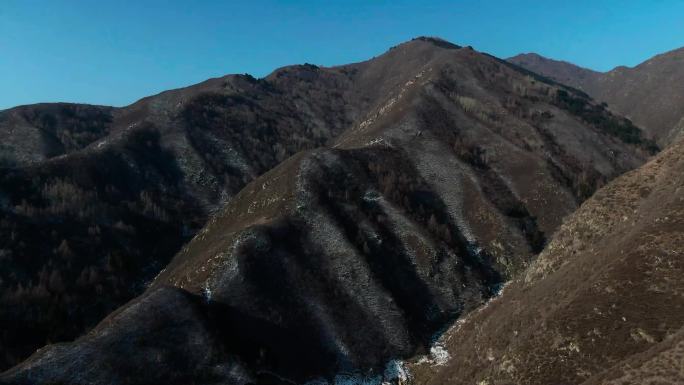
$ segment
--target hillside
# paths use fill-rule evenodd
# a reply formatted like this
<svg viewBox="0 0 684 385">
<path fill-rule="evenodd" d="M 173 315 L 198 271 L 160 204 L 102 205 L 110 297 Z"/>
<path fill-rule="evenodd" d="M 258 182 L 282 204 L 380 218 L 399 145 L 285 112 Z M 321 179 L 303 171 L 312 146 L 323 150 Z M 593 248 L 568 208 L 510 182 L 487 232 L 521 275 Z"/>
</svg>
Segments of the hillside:
<svg viewBox="0 0 684 385">
<path fill-rule="evenodd" d="M 684 48 L 658 55 L 632 68 L 622 66 L 605 73 L 596 72 L 566 63 L 545 58 L 535 54 L 524 54 L 508 59 L 512 63 L 560 82 L 583 90 L 597 100 L 606 102 L 612 110 L 629 118 L 637 125 L 643 128 L 648 136 L 654 138 L 663 147 L 675 141 L 682 132 L 682 121 L 684 117 L 684 89 L 679 86 L 684 80 Z"/>
<path fill-rule="evenodd" d="M 442 359 L 438 363 L 429 359 L 415 362 L 411 367 L 415 384 L 666 384 L 680 384 L 684 375 L 681 365 L 684 346 L 682 323 L 684 316 L 682 245 L 684 241 L 684 142 L 680 141 L 640 168 L 617 179 L 599 191 L 565 222 L 548 246 L 524 274 L 506 286 L 501 295 L 448 330 L 438 341 Z"/>
<path fill-rule="evenodd" d="M 346 74 L 302 65 L 279 70 L 278 77 L 268 81 L 240 75 L 214 79 L 188 88 L 162 93 L 121 109 L 66 104 L 26 106 L 0 112 L 0 128 L 9 140 L 3 142 L 0 178 L 0 283 L 3 295 L 0 299 L 0 367 L 11 366 L 48 342 L 72 339 L 101 320 L 105 315 L 143 291 L 146 286 L 180 248 L 203 226 L 209 215 L 224 204 L 248 182 L 299 150 L 319 147 L 349 124 L 354 113 L 353 102 L 344 100 Z"/>
<path fill-rule="evenodd" d="M 594 85 L 603 74 L 602 73 L 578 66 L 569 62 L 550 59 L 534 53 L 529 53 L 525 54 L 520 54 L 506 60 L 525 69 L 526 69 L 564 84 L 571 86 L 588 93 L 595 91 Z"/>
<path fill-rule="evenodd" d="M 282 69 L 261 80 L 233 76 L 241 94 L 221 97 L 212 86 L 225 84 L 220 80 L 147 99 L 129 108 L 133 115 L 147 113 L 168 123 L 150 131 L 114 123 L 103 147 L 128 160 L 138 154 L 153 165 L 179 164 L 166 183 L 163 173 L 154 187 L 169 197 L 169 184 L 184 193 L 167 200 L 152 197 L 153 204 L 198 207 L 196 224 L 207 223 L 167 266 L 172 251 L 139 254 L 163 270 L 143 294 L 107 317 L 94 330 L 72 343 L 47 346 L 1 377 L 3 383 L 196 383 L 299 382 L 346 373 L 376 379 L 393 360 L 426 351 L 433 334 L 493 296 L 504 282 L 525 268 L 569 214 L 598 188 L 611 179 L 643 163 L 656 148 L 642 137 L 640 129 L 573 89 L 546 80 L 493 57 L 437 39 L 420 38 L 400 45 L 369 61 L 331 69 L 307 65 Z M 213 185 L 229 158 L 210 161 L 223 147 L 239 147 L 254 170 Z M 159 153 L 111 147 L 140 131 L 148 134 L 140 143 Z M 69 164 L 71 158 L 100 156 L 104 151 L 93 145 L 45 164 Z M 204 144 L 222 140 L 218 147 L 202 147 L 193 151 L 180 139 L 197 135 Z M 48 166 L 32 163 L 10 170 L 29 174 L 37 192 L 36 171 Z M 183 102 L 183 119 L 191 119 L 192 124 L 175 123 L 174 114 L 158 106 L 175 106 Z M 179 209 L 167 222 L 180 227 L 190 209 Z M 225 203 L 208 221 L 207 205 Z M 168 239 L 169 232 L 158 226 L 154 230 L 161 239 Z M 268 151 L 297 137 L 281 152 Z M 128 283 L 144 282 L 146 277 L 135 276 Z M 204 160 L 191 168 L 194 155 Z M 209 170 L 207 178 L 191 178 Z M 92 160 L 94 171 L 101 162 Z"/>
</svg>

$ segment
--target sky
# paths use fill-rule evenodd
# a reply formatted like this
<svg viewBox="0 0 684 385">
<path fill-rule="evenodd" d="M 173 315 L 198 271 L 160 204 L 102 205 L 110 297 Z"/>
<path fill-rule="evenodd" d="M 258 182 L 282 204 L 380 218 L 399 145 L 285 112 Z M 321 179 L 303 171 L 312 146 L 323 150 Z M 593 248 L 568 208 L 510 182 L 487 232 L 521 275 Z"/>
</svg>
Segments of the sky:
<svg viewBox="0 0 684 385">
<path fill-rule="evenodd" d="M 486 1 L 330 0 L 252 0 L 248 1 L 176 0 L 103 1 L 99 0 L 0 0 L 0 109 L 29 103 L 62 101 L 120 106 L 129 104 L 142 97 L 230 73 L 248 73 L 261 78 L 280 66 L 305 62 L 327 66 L 365 60 L 382 53 L 392 46 L 417 36 L 435 36 L 504 58 L 523 52 L 534 52 L 556 59 L 566 60 L 591 69 L 605 71 L 620 65 L 634 66 L 656 54 L 684 46 L 684 0 L 619 1 L 607 0 Z"/>
</svg>

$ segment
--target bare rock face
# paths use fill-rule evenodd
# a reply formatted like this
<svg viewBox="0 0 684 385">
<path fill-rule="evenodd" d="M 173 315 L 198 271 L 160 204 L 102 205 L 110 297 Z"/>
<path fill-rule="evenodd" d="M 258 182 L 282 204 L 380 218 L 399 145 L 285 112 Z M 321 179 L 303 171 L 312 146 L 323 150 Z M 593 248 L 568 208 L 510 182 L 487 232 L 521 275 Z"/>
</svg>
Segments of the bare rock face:
<svg viewBox="0 0 684 385">
<path fill-rule="evenodd" d="M 73 343 L 47 346 L 0 377 L 3 383 L 281 383 L 319 381 L 352 374 L 371 381 L 389 380 L 393 360 L 425 352 L 436 332 L 496 294 L 504 282 L 524 270 L 563 221 L 579 204 L 609 180 L 643 163 L 655 147 L 643 138 L 639 129 L 579 92 L 529 73 L 498 59 L 433 38 L 422 38 L 398 46 L 371 61 L 329 69 L 308 65 L 283 68 L 260 80 L 242 76 L 216 79 L 186 89 L 167 92 L 115 112 L 104 141 L 60 158 L 9 168 L 4 176 L 23 188 L 5 193 L 8 226 L 24 220 L 48 232 L 62 230 L 47 219 L 63 216 L 51 201 L 60 203 L 59 210 L 75 210 L 63 191 L 103 189 L 88 200 L 103 209 L 71 214 L 70 229 L 102 217 L 101 235 L 111 233 L 113 247 L 135 252 L 152 268 L 135 270 L 117 287 L 136 288 L 111 298 L 108 283 L 119 274 L 113 269 L 88 269 L 81 290 L 100 287 L 97 298 L 118 305 L 143 291 L 145 281 L 155 279 L 146 291 Z M 68 263 L 47 252 L 36 266 L 46 266 L 46 288 L 37 308 L 66 297 L 86 310 L 90 298 L 75 296 L 68 277 L 93 240 L 81 238 L 80 250 L 70 238 L 54 248 Z M 30 215 L 13 208 L 28 193 L 36 194 L 35 204 L 47 205 Z M 43 185 L 61 171 L 70 182 L 56 193 Z M 118 165 L 123 169 L 102 178 L 100 164 Z M 18 250 L 10 248 L 11 255 L 0 260 L 12 272 Z M 123 181 L 141 175 L 134 186 L 116 187 L 121 175 Z M 97 367 L 76 359 L 86 354 L 98 357 Z M 137 215 L 151 222 L 124 220 L 105 226 L 118 216 L 130 218 Z M 23 288 L 12 304 L 27 304 Z M 99 309 L 88 314 L 97 321 L 108 313 Z M 163 373 L 148 370 L 156 358 Z M 155 247 L 143 253 L 134 241 Z M 41 269 L 29 265 L 24 278 Z M 143 358 L 127 352 L 152 352 Z M 17 286 L 22 277 L 4 281 Z M 185 236 L 194 238 L 181 249 Z M 28 233 L 14 232 L 20 241 Z M 55 269 L 63 278 L 51 279 Z"/>
<path fill-rule="evenodd" d="M 532 384 L 561 383 L 566 384 L 681 383 L 682 322 L 684 318 L 682 246 L 684 242 L 684 173 L 684 142 L 678 142 L 642 167 L 615 180 L 599 191 L 565 222 L 539 257 L 520 277 L 507 285 L 502 295 L 459 322 L 442 336 L 438 344 L 449 358 L 436 365 L 428 360 L 417 361 L 411 368 L 415 384 L 473 383 L 488 384 Z"/>
<path fill-rule="evenodd" d="M 674 143 L 681 131 L 677 125 L 684 117 L 684 90 L 679 86 L 684 80 L 684 48 L 658 55 L 632 68 L 621 66 L 605 73 L 596 72 L 576 66 L 570 63 L 548 59 L 535 54 L 524 54 L 508 59 L 512 63 L 565 84 L 581 89 L 597 100 L 607 103 L 612 110 L 629 118 L 645 130 L 647 136 L 653 138 L 662 146 Z"/>
</svg>

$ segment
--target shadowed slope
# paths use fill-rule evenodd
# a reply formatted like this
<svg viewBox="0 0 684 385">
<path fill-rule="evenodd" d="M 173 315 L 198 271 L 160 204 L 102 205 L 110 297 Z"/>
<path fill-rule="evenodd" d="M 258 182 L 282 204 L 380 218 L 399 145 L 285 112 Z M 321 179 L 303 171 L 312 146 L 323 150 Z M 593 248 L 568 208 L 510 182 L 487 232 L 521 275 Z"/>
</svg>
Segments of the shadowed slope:
<svg viewBox="0 0 684 385">
<path fill-rule="evenodd" d="M 8 166 L 39 161 L 49 158 L 77 151 L 96 141 L 108 135 L 113 117 L 113 113 L 116 109 L 111 107 L 58 103 L 54 104 L 41 104 L 18 107 L 0 112 L 0 136 L 3 140 L 0 146 L 0 166 Z"/>
<path fill-rule="evenodd" d="M 73 339 L 129 299 L 138 294 L 181 247 L 204 224 L 208 216 L 226 202 L 248 182 L 296 152 L 321 146 L 351 123 L 358 109 L 370 102 L 365 98 L 349 96 L 353 74 L 343 69 L 324 69 L 313 66 L 296 66 L 279 69 L 269 80 L 258 80 L 244 74 L 209 80 L 191 87 L 161 93 L 124 108 L 58 104 L 26 106 L 0 112 L 0 129 L 8 139 L 1 145 L 0 184 L 0 302 L 0 367 L 6 369 L 48 342 Z"/>
</svg>

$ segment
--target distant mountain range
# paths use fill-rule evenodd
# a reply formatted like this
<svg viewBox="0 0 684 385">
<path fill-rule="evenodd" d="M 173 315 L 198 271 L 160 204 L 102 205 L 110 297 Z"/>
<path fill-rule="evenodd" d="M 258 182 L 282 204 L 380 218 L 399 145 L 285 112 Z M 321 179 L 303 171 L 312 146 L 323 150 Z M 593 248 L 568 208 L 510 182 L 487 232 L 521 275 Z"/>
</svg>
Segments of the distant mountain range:
<svg viewBox="0 0 684 385">
<path fill-rule="evenodd" d="M 684 218 L 677 208 L 679 154 L 674 134 L 619 116 L 619 109 L 572 80 L 604 76 L 570 65 L 527 56 L 507 61 L 435 38 L 421 37 L 399 45 L 371 60 L 332 68 L 307 64 L 281 68 L 262 79 L 234 74 L 143 99 L 125 108 L 67 104 L 41 104 L 0 111 L 0 199 L 0 364 L 0 384 L 210 384 L 373 383 L 407 381 L 418 383 L 578 383 L 600 373 L 598 368 L 647 361 L 634 357 L 677 333 L 678 310 L 666 315 L 665 300 L 678 307 L 677 254 L 682 251 L 675 225 Z M 603 315 L 614 309 L 613 300 L 628 320 L 610 324 Z M 652 290 L 643 288 L 651 275 L 663 284 Z M 524 60 L 557 70 L 555 77 Z M 647 162 L 660 148 L 650 137 L 669 149 Z M 593 324 L 601 337 L 585 334 Z M 576 347 L 590 353 L 574 357 Z M 675 223 L 660 232 L 660 223 Z M 534 372 L 540 365 L 554 370 Z M 620 332 L 605 331 L 619 324 Z"/>
<path fill-rule="evenodd" d="M 579 67 L 569 63 L 545 58 L 536 54 L 522 54 L 508 59 L 510 62 L 547 77 L 584 91 L 597 100 L 607 103 L 612 110 L 629 118 L 637 125 L 644 128 L 647 136 L 655 139 L 662 147 L 672 143 L 684 133 L 684 87 L 679 86 L 684 83 L 684 47 L 654 57 L 632 68 L 622 66 L 605 73 L 598 72 Z"/>
</svg>

